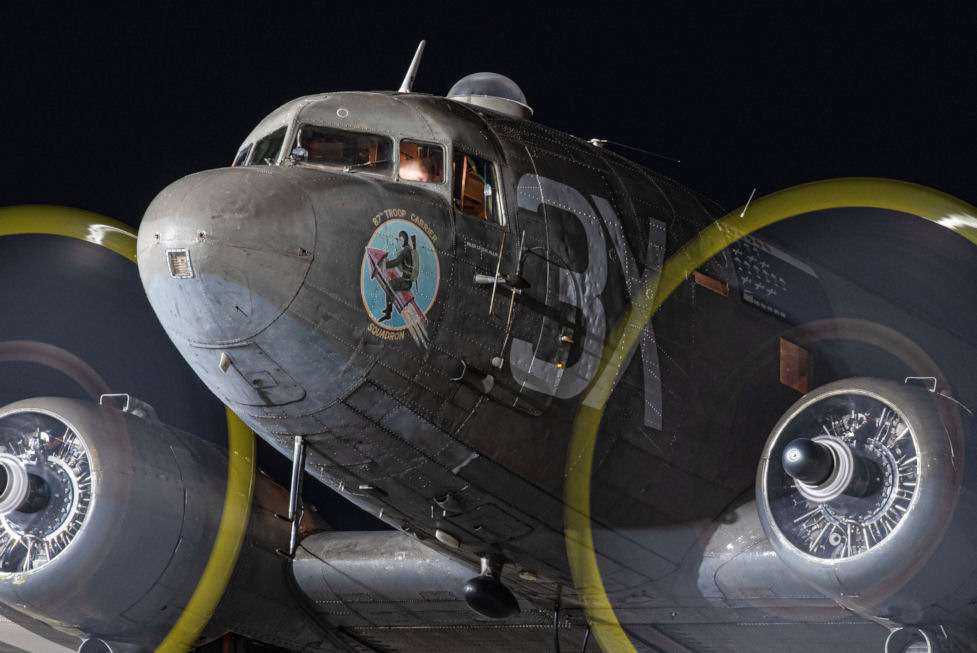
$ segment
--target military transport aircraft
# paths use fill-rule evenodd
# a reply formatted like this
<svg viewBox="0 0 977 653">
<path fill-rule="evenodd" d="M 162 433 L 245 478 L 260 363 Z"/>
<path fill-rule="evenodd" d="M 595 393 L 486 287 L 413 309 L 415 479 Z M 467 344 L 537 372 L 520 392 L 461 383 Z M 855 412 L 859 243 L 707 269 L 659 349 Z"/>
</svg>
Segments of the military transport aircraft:
<svg viewBox="0 0 977 653">
<path fill-rule="evenodd" d="M 5 615 L 44 637 L 83 651 L 247 650 L 261 646 L 298 651 L 558 650 L 675 651 L 971 650 L 977 643 L 977 517 L 973 407 L 977 405 L 977 211 L 966 203 L 927 188 L 875 178 L 814 182 L 755 200 L 731 212 L 604 147 L 541 126 L 514 81 L 489 72 L 464 77 L 443 98 L 410 91 L 420 51 L 399 91 L 326 93 L 289 101 L 257 124 L 227 168 L 196 173 L 167 186 L 150 205 L 137 233 L 100 216 L 50 207 L 20 207 L 0 215 L 5 274 L 57 299 L 60 312 L 5 311 L 0 320 L 4 377 L 23 379 L 0 408 L 0 597 Z M 328 513 L 303 508 L 303 470 L 393 528 L 368 532 L 334 530 Z M 293 473 L 282 485 L 256 471 L 252 431 L 293 460 Z M 60 283 L 37 288 L 54 271 Z"/>
</svg>

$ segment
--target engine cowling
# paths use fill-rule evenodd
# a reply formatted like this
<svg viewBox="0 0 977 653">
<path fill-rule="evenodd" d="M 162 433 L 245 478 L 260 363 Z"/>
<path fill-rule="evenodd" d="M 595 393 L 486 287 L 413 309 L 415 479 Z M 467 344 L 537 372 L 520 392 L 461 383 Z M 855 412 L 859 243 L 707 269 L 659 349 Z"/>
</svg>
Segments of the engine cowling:
<svg viewBox="0 0 977 653">
<path fill-rule="evenodd" d="M 939 632 L 975 633 L 976 622 L 969 605 L 977 596 L 972 578 L 977 569 L 977 487 L 971 456 L 976 454 L 970 413 L 950 398 L 923 388 L 878 379 L 856 378 L 828 384 L 800 398 L 775 425 L 763 452 L 757 478 L 757 505 L 763 527 L 777 554 L 797 575 L 844 606 L 862 615 Z"/>
<path fill-rule="evenodd" d="M 208 560 L 222 511 L 226 457 L 218 448 L 155 420 L 135 417 L 114 408 L 69 399 L 43 398 L 17 402 L 0 410 L 0 566 L 0 600 L 29 615 L 80 636 L 152 647 L 161 641 L 186 605 Z"/>
</svg>

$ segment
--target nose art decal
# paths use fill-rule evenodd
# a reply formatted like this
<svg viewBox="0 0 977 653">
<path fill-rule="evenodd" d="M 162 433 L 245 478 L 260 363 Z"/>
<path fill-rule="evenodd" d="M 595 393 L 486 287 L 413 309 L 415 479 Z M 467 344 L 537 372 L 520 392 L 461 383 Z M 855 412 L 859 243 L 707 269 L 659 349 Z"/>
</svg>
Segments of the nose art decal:
<svg viewBox="0 0 977 653">
<path fill-rule="evenodd" d="M 433 305 L 439 286 L 439 260 L 434 243 L 437 237 L 424 221 L 414 214 L 399 210 L 395 212 L 411 219 L 388 219 L 380 224 L 392 211 L 386 211 L 374 217 L 374 223 L 379 223 L 365 249 L 361 270 L 361 296 L 372 322 L 368 327 L 370 334 L 385 340 L 402 340 L 408 332 L 416 343 L 426 348 L 429 343 L 427 329 L 427 313 Z"/>
</svg>

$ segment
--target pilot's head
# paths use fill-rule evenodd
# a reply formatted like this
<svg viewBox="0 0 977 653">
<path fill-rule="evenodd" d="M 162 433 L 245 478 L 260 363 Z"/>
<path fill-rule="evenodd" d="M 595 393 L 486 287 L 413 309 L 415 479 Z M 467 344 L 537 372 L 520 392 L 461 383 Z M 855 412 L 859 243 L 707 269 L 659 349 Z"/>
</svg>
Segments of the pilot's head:
<svg viewBox="0 0 977 653">
<path fill-rule="evenodd" d="M 428 182 L 440 181 L 437 161 L 434 158 L 426 157 L 415 159 L 402 161 L 400 167 L 400 178 L 406 180 Z"/>
<path fill-rule="evenodd" d="M 401 230 L 398 234 L 398 238 L 402 247 L 406 247 L 408 242 L 408 235 L 405 230 Z"/>
</svg>

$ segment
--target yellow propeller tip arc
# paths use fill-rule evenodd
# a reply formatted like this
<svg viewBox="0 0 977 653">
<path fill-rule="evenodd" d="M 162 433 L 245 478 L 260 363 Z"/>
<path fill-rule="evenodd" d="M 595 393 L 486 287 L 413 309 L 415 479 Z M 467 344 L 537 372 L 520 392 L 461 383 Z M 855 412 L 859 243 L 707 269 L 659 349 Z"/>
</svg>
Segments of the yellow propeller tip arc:
<svg viewBox="0 0 977 653">
<path fill-rule="evenodd" d="M 136 231 L 133 227 L 96 213 L 74 208 L 49 205 L 24 205 L 0 208 L 0 235 L 46 234 L 71 237 L 103 246 L 134 262 L 136 258 Z"/>
<path fill-rule="evenodd" d="M 255 474 L 255 434 L 230 410 L 226 408 L 228 429 L 228 479 L 222 516 L 210 556 L 195 590 L 176 623 L 156 651 L 173 653 L 185 651 L 197 644 L 200 634 L 212 617 L 233 573 L 249 521 Z M 27 205 L 0 208 L 0 236 L 35 234 L 47 234 L 74 238 L 102 246 L 132 261 L 136 262 L 136 230 L 125 224 L 90 211 L 51 205 Z"/>
<path fill-rule="evenodd" d="M 615 375 L 644 325 L 680 284 L 710 258 L 741 238 L 767 226 L 791 217 L 823 210 L 845 208 L 870 208 L 890 210 L 915 215 L 949 229 L 977 245 L 977 208 L 948 194 L 921 185 L 894 180 L 871 178 L 843 178 L 816 181 L 779 191 L 758 199 L 751 199 L 747 206 L 736 209 L 710 225 L 666 260 L 660 272 L 649 280 L 645 290 L 617 324 L 602 355 L 601 363 L 575 421 L 568 452 L 564 495 L 565 509 L 565 543 L 574 584 L 584 599 L 588 622 L 603 651 L 635 653 L 635 649 L 616 616 L 602 582 L 593 543 L 590 514 L 591 473 L 598 430 Z"/>
</svg>

